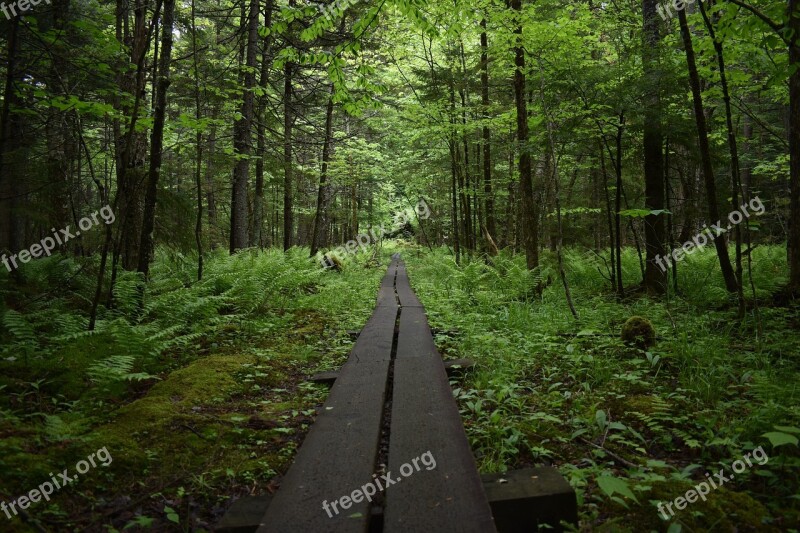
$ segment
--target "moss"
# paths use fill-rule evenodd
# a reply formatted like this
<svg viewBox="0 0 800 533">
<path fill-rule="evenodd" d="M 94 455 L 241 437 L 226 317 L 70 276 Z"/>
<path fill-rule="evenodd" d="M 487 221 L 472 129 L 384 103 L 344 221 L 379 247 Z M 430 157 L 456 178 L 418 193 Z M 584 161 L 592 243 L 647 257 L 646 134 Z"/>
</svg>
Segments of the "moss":
<svg viewBox="0 0 800 533">
<path fill-rule="evenodd" d="M 612 398 L 608 400 L 609 407 L 613 412 L 620 413 L 624 413 L 637 412 L 646 415 L 652 415 L 663 411 L 664 407 L 667 402 L 658 396 L 654 395 L 638 394 L 617 398 Z"/>
<path fill-rule="evenodd" d="M 640 316 L 632 316 L 623 325 L 621 331 L 621 340 L 627 344 L 631 344 L 643 349 L 649 348 L 655 344 L 655 331 L 652 323 L 648 320 Z"/>
<path fill-rule="evenodd" d="M 119 409 L 112 423 L 102 427 L 92 434 L 91 439 L 97 446 L 107 446 L 116 462 L 118 458 L 128 469 L 148 461 L 148 455 L 169 453 L 178 465 L 184 461 L 176 459 L 181 455 L 185 459 L 198 460 L 192 456 L 207 448 L 214 438 L 226 429 L 209 422 L 209 417 L 203 413 L 202 407 L 223 402 L 241 388 L 234 376 L 245 364 L 252 364 L 256 358 L 245 355 L 220 355 L 206 357 L 170 374 L 165 380 L 154 385 L 146 396 Z M 142 445 L 149 446 L 147 451 L 143 450 Z"/>
<path fill-rule="evenodd" d="M 682 510 L 672 507 L 676 514 L 668 520 L 662 519 L 657 508 L 659 502 L 667 504 L 696 486 L 698 481 L 666 480 L 652 483 L 650 491 L 637 496 L 643 505 L 626 510 L 614 503 L 609 513 L 613 515 L 625 515 L 624 521 L 609 520 L 595 530 L 612 532 L 666 531 L 670 523 L 680 523 L 686 531 L 717 531 L 724 532 L 743 531 L 776 532 L 780 530 L 765 523 L 770 514 L 765 506 L 745 493 L 732 491 L 722 487 L 711 490 L 705 501 L 699 499 Z M 661 506 L 666 511 L 667 506 Z"/>
</svg>

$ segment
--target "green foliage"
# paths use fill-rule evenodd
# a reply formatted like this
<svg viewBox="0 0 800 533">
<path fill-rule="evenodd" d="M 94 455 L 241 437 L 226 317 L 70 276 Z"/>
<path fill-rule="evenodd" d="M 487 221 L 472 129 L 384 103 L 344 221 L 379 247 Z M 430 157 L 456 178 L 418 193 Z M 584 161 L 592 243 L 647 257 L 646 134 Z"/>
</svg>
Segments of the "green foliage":
<svg viewBox="0 0 800 533">
<path fill-rule="evenodd" d="M 466 260 L 459 268 L 445 250 L 407 259 L 413 285 L 424 303 L 433 326 L 457 330 L 455 337 L 438 337 L 438 345 L 445 357 L 471 357 L 477 364 L 454 389 L 469 438 L 481 470 L 499 472 L 540 462 L 556 463 L 577 490 L 582 519 L 592 522 L 610 516 L 636 520 L 646 530 L 663 526 L 649 500 L 670 500 L 685 493 L 706 472 L 725 466 L 761 445 L 773 444 L 769 462 L 736 476 L 737 483 L 698 508 L 697 518 L 681 517 L 702 528 L 710 524 L 699 515 L 724 516 L 725 502 L 735 498 L 755 513 L 742 519 L 754 524 L 797 512 L 791 496 L 800 479 L 777 465 L 800 463 L 793 438 L 799 436 L 796 390 L 797 369 L 792 355 L 800 345 L 796 331 L 785 328 L 794 315 L 786 309 L 762 308 L 739 323 L 735 318 L 735 301 L 716 300 L 708 285 L 721 285 L 713 251 L 701 252 L 679 265 L 681 295 L 658 301 L 640 297 L 618 302 L 611 293 L 599 255 L 567 248 L 564 265 L 582 319 L 576 324 L 566 305 L 560 283 L 547 286 L 538 297 L 519 300 L 534 275 L 526 270 L 523 257 L 503 253 L 490 264 Z M 760 246 L 753 253 L 753 279 L 759 296 L 779 285 L 771 278 L 785 275 L 781 248 Z M 646 350 L 628 348 L 618 334 L 630 317 L 644 317 L 664 340 Z M 623 270 L 632 284 L 640 274 L 635 249 L 623 251 Z M 556 258 L 543 254 L 541 271 L 552 270 Z M 708 308 L 712 302 L 729 306 L 715 312 Z M 764 329 L 762 336 L 755 335 L 758 320 Z"/>
</svg>

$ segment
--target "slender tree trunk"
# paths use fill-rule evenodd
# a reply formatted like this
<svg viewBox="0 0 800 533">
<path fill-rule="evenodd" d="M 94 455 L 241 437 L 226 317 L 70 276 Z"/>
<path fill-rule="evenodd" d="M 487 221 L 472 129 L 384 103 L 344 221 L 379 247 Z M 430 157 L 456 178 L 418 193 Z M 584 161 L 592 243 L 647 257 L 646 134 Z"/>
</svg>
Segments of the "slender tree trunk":
<svg viewBox="0 0 800 533">
<path fill-rule="evenodd" d="M 622 246 L 621 217 L 623 189 L 621 161 L 622 163 L 622 138 L 625 121 L 625 116 L 623 112 L 620 112 L 616 138 L 615 189 L 615 228 L 616 244 L 615 249 L 617 274 L 616 278 L 617 282 L 617 290 L 619 298 L 624 298 L 624 285 L 622 273 L 622 263 L 621 256 Z"/>
<path fill-rule="evenodd" d="M 605 162 L 605 153 L 602 144 L 599 145 L 601 167 L 601 171 L 603 179 L 603 186 L 606 204 L 607 222 L 609 235 L 610 251 L 610 278 L 611 288 L 613 292 L 617 292 L 616 250 L 616 238 L 614 228 L 614 217 L 612 214 L 613 210 L 610 197 L 607 170 Z"/>
<path fill-rule="evenodd" d="M 214 163 L 214 159 L 216 155 L 216 132 L 217 128 L 215 124 L 212 124 L 210 132 L 207 139 L 208 147 L 206 154 L 205 176 L 206 192 L 206 198 L 208 214 L 208 223 L 211 228 L 217 227 L 217 212 L 214 175 L 216 167 Z M 217 118 L 217 109 L 212 105 L 211 114 L 212 120 Z M 217 248 L 214 244 L 215 240 L 212 240 L 212 249 Z"/>
<path fill-rule="evenodd" d="M 335 88 L 331 83 L 329 91 L 329 97 L 326 109 L 325 134 L 322 155 L 322 165 L 318 190 L 316 212 L 314 220 L 311 242 L 311 249 L 310 253 L 311 257 L 315 256 L 321 244 L 321 236 L 324 231 L 325 224 L 327 223 L 328 171 L 332 138 L 333 99 Z"/>
<path fill-rule="evenodd" d="M 20 120 L 16 109 L 21 108 L 16 89 L 20 46 L 19 45 L 20 20 L 17 16 L 9 22 L 6 74 L 4 85 L 3 103 L 0 112 L 0 247 L 15 253 L 23 247 L 21 220 L 17 212 L 21 179 L 18 152 L 21 130 Z"/>
<path fill-rule="evenodd" d="M 158 67 L 158 78 L 156 82 L 156 91 L 153 128 L 151 136 L 151 156 L 146 190 L 138 269 L 147 279 L 149 272 L 149 267 L 154 251 L 154 224 L 158 185 L 161 170 L 163 151 L 163 139 L 167 101 L 167 91 L 170 84 L 170 64 L 173 39 L 173 24 L 175 0 L 164 0 L 162 30 L 161 49 Z"/>
<path fill-rule="evenodd" d="M 198 281 L 202 280 L 203 270 L 202 224 L 203 212 L 202 169 L 203 154 L 202 132 L 198 127 L 196 134 L 195 184 L 196 190 L 197 210 L 195 228 L 195 237 L 198 254 L 198 266 L 197 275 Z M 201 95 L 199 79 L 198 56 L 196 18 L 196 9 L 195 0 L 191 1 L 191 27 L 192 43 L 195 90 L 195 119 L 199 123 L 202 117 L 201 104 Z"/>
<path fill-rule="evenodd" d="M 527 268 L 531 270 L 539 266 L 538 247 L 538 209 L 534 197 L 532 179 L 532 170 L 529 141 L 527 103 L 525 97 L 526 80 L 525 75 L 525 53 L 522 28 L 522 7 L 521 0 L 510 0 L 510 7 L 515 13 L 516 19 L 514 23 L 515 46 L 514 50 L 515 56 L 514 89 L 516 105 L 517 139 L 520 150 L 519 161 L 521 206 L 522 212 L 522 238 L 525 251 Z"/>
<path fill-rule="evenodd" d="M 789 142 L 790 164 L 790 225 L 788 247 L 790 276 L 788 288 L 793 294 L 800 295 L 800 0 L 788 0 L 788 9 L 787 24 L 791 32 L 791 42 L 789 48 L 789 66 L 792 73 L 789 80 Z"/>
<path fill-rule="evenodd" d="M 740 169 L 736 137 L 726 72 L 722 42 L 717 39 L 714 27 L 706 12 L 702 2 L 698 2 L 699 7 L 707 29 L 714 45 L 719 68 L 720 82 L 725 106 L 726 118 L 727 136 L 730 154 L 732 210 L 736 210 L 740 208 L 739 195 L 741 186 L 740 177 Z M 742 225 L 737 223 L 734 227 L 735 245 L 736 285 L 739 309 L 738 313 L 740 319 L 744 318 L 745 310 L 745 303 L 743 289 L 742 235 Z M 749 214 L 743 213 L 745 225 L 749 224 Z"/>
<path fill-rule="evenodd" d="M 283 224 L 283 245 L 284 251 L 288 250 L 292 245 L 293 241 L 293 213 L 292 200 L 293 176 L 292 153 L 292 131 L 293 127 L 292 98 L 292 86 L 293 66 L 291 62 L 287 62 L 284 68 L 284 181 Z"/>
<path fill-rule="evenodd" d="M 490 236 L 497 238 L 497 234 L 494 209 L 494 203 L 492 193 L 492 180 L 491 137 L 491 130 L 488 124 L 485 124 L 482 130 L 483 148 L 483 176 L 485 197 L 484 202 L 484 208 L 486 224 L 486 229 Z M 490 104 L 489 95 L 488 58 L 488 47 L 487 24 L 485 16 L 481 21 L 481 82 L 481 91 L 483 110 L 483 119 L 488 121 Z"/>
<path fill-rule="evenodd" d="M 262 95 L 259 99 L 256 115 L 257 141 L 256 178 L 255 195 L 254 199 L 250 246 L 263 246 L 264 200 L 264 173 L 266 152 L 266 138 L 265 134 L 267 101 L 266 95 Z M 259 85 L 264 91 L 268 90 L 269 59 L 271 51 L 271 33 L 263 39 Z M 265 8 L 265 27 L 271 27 L 273 0 L 267 0 Z"/>
<path fill-rule="evenodd" d="M 247 33 L 246 58 L 245 65 L 243 95 L 241 106 L 241 116 L 234 124 L 234 152 L 237 157 L 233 175 L 231 210 L 230 254 L 248 246 L 248 189 L 249 167 L 252 145 L 252 136 L 251 132 L 254 113 L 254 102 L 255 72 L 257 64 L 258 28 L 259 14 L 259 0 L 250 0 L 249 11 L 246 21 Z"/>
<path fill-rule="evenodd" d="M 452 210 L 453 242 L 456 264 L 460 265 L 460 256 L 461 252 L 459 227 L 458 190 L 457 185 L 458 171 L 457 138 L 455 132 L 456 111 L 455 110 L 455 91 L 451 76 L 449 76 L 450 84 L 449 83 L 450 106 L 449 114 L 450 130 L 448 142 L 451 164 L 451 188 Z"/>
<path fill-rule="evenodd" d="M 513 128 L 509 133 L 508 154 L 508 175 L 506 215 L 505 242 L 501 247 L 510 246 L 515 250 L 517 246 L 516 236 L 518 232 L 515 226 L 519 217 L 519 212 L 517 199 L 515 195 L 514 182 L 515 184 L 515 133 Z"/>
<path fill-rule="evenodd" d="M 717 202 L 717 194 L 708 138 L 708 133 L 702 100 L 699 75 L 697 71 L 691 36 L 684 10 L 679 10 L 678 15 L 687 61 L 690 84 L 693 97 L 694 111 L 698 134 L 698 145 L 701 157 L 708 207 L 708 212 L 711 222 L 721 224 Z M 725 239 L 725 234 L 715 235 L 714 242 L 727 291 L 737 292 L 738 284 L 729 257 Z"/>
<path fill-rule="evenodd" d="M 115 128 L 116 133 L 117 175 L 118 189 L 121 196 L 120 212 L 118 215 L 119 241 L 115 247 L 114 272 L 111 279 L 116 279 L 117 256 L 121 253 L 122 267 L 127 270 L 137 269 L 139 262 L 141 238 L 144 211 L 144 183 L 147 177 L 145 166 L 147 159 L 147 139 L 144 132 L 138 131 L 137 124 L 146 82 L 146 56 L 162 4 L 161 0 L 157 1 L 151 24 L 146 23 L 147 9 L 149 2 L 145 0 L 136 0 L 134 10 L 134 30 L 132 36 L 122 34 L 122 28 L 128 25 L 122 21 L 127 17 L 128 3 L 118 0 L 117 7 L 117 39 L 131 49 L 131 62 L 136 65 L 136 71 L 125 71 L 125 66 L 121 66 L 119 77 L 119 85 L 123 92 L 133 96 L 133 105 L 130 106 L 117 99 L 117 107 L 124 116 L 131 118 L 124 136 L 118 124 Z"/>
<path fill-rule="evenodd" d="M 644 154 L 645 208 L 652 211 L 664 209 L 664 189 L 662 158 L 662 129 L 661 125 L 660 84 L 661 73 L 658 58 L 658 50 L 661 40 L 656 10 L 657 0 L 643 0 L 643 66 L 646 89 L 643 134 Z M 645 216 L 644 220 L 646 260 L 643 283 L 645 289 L 648 294 L 663 294 L 666 290 L 666 270 L 661 268 L 657 263 L 664 254 L 665 227 L 663 214 Z"/>
<path fill-rule="evenodd" d="M 563 242 L 563 230 L 561 213 L 560 184 L 560 178 L 558 168 L 558 159 L 555 152 L 555 138 L 553 132 L 554 126 L 548 111 L 544 94 L 545 85 L 543 75 L 540 79 L 540 96 L 542 108 L 545 116 L 547 133 L 547 155 L 552 166 L 552 177 L 554 188 L 554 198 L 556 210 L 556 250 L 559 273 L 565 292 L 565 297 L 573 317 L 577 320 L 579 318 L 573 302 L 569 285 L 566 275 L 564 267 L 562 248 Z M 539 66 L 540 74 L 544 71 L 540 61 Z"/>
</svg>

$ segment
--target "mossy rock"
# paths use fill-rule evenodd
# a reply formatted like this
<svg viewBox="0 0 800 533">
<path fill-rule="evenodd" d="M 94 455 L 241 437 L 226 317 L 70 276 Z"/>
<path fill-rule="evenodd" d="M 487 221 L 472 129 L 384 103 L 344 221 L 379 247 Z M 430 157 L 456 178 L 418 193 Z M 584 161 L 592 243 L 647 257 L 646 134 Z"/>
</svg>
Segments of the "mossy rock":
<svg viewBox="0 0 800 533">
<path fill-rule="evenodd" d="M 627 344 L 636 346 L 642 349 L 647 349 L 655 344 L 655 329 L 650 321 L 640 316 L 632 316 L 623 324 L 621 332 L 621 340 Z"/>
<path fill-rule="evenodd" d="M 668 521 L 661 521 L 658 517 L 658 511 L 654 509 L 656 517 L 663 524 L 678 520 L 690 531 L 779 531 L 763 522 L 771 515 L 765 506 L 744 492 L 737 492 L 729 490 L 724 487 L 720 487 L 708 493 L 706 501 L 699 499 L 682 510 L 673 509 L 677 513 Z M 685 482 L 670 480 L 654 484 L 647 499 L 670 502 L 694 488 L 698 482 Z"/>
</svg>

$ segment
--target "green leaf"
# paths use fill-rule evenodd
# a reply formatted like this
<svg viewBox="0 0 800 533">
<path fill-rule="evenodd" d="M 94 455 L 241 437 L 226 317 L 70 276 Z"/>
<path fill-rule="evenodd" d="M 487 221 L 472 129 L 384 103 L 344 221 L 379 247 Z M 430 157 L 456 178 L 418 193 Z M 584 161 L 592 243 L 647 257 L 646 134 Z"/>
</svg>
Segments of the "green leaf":
<svg viewBox="0 0 800 533">
<path fill-rule="evenodd" d="M 638 504 L 638 501 L 625 480 L 611 476 L 604 475 L 597 478 L 598 485 L 605 494 L 610 497 L 616 493 L 620 494 L 637 502 Z"/>
<path fill-rule="evenodd" d="M 791 426 L 779 426 L 777 425 L 772 427 L 775 427 L 773 428 L 781 432 L 788 433 L 793 433 L 800 434 L 800 428 L 795 427 Z"/>
<path fill-rule="evenodd" d="M 790 434 L 781 432 L 769 432 L 762 435 L 763 436 L 770 440 L 773 447 L 777 447 L 783 445 L 789 444 L 798 445 L 798 438 Z"/>
<path fill-rule="evenodd" d="M 662 209 L 651 210 L 645 209 L 629 209 L 625 210 L 620 210 L 619 215 L 624 217 L 641 218 L 652 215 L 671 214 L 670 211 Z"/>
<path fill-rule="evenodd" d="M 179 516 L 174 509 L 171 508 L 165 505 L 164 510 L 164 511 L 167 515 L 167 519 L 172 522 L 176 523 L 176 524 L 180 522 Z"/>
<path fill-rule="evenodd" d="M 598 426 L 601 430 L 605 428 L 607 424 L 607 418 L 606 413 L 602 410 L 597 410 L 595 415 L 595 419 Z"/>
</svg>

